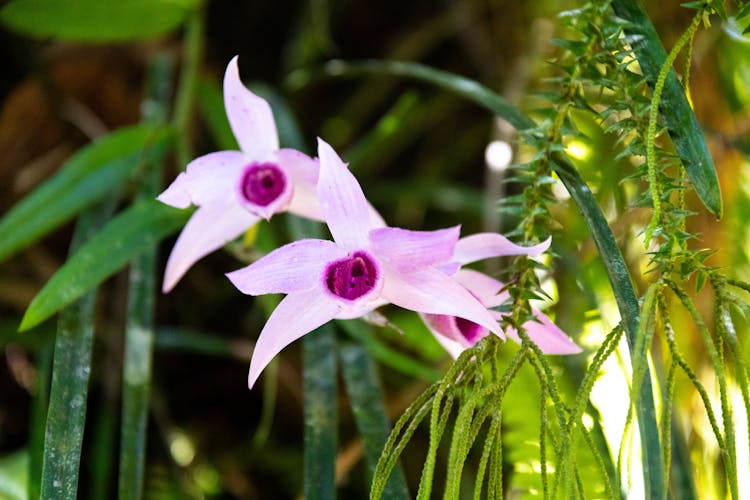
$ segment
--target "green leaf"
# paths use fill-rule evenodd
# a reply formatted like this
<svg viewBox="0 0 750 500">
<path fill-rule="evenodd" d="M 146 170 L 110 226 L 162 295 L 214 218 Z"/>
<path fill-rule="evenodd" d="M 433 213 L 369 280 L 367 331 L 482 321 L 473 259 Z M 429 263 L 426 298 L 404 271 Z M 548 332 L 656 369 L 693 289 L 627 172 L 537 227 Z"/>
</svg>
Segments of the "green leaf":
<svg viewBox="0 0 750 500">
<path fill-rule="evenodd" d="M 82 210 L 123 185 L 142 162 L 155 160 L 165 154 L 171 135 L 168 129 L 163 127 L 135 126 L 116 131 L 85 147 L 64 163 L 55 175 L 13 207 L 0 221 L 0 262 L 42 237 L 70 219 Z"/>
<path fill-rule="evenodd" d="M 336 342 L 334 326 L 329 322 L 303 337 L 304 419 L 304 497 L 309 500 L 326 499 L 335 498 L 335 468 L 337 448 L 337 413 Z"/>
<path fill-rule="evenodd" d="M 80 248 L 51 278 L 33 300 L 22 319 L 20 330 L 26 330 L 40 323 L 68 304 L 72 302 L 122 268 L 131 259 L 152 248 L 162 239 L 171 234 L 184 225 L 191 211 L 174 209 L 155 200 L 141 200 L 116 216 L 93 238 Z"/>
<path fill-rule="evenodd" d="M 197 0 L 69 0 L 65 1 L 53 0 L 11 0 L 0 11 L 0 23 L 12 30 L 24 35 L 39 38 L 52 38 L 69 41 L 94 42 L 118 42 L 153 37 L 167 33 L 177 28 L 184 20 L 188 12 L 196 6 Z"/>
<path fill-rule="evenodd" d="M 62 311 L 59 319 L 55 343 L 49 404 L 45 432 L 41 488 L 41 498 L 50 498 L 72 500 L 77 497 L 81 450 L 85 425 L 88 389 L 91 367 L 94 309 L 96 298 L 96 289 Z M 78 220 L 69 252 L 73 253 L 103 225 L 114 209 L 115 199 L 108 199 L 83 212 Z"/>
<path fill-rule="evenodd" d="M 701 129 L 674 70 L 670 70 L 665 83 L 660 103 L 661 117 L 669 132 L 676 150 L 684 165 L 687 174 L 699 197 L 708 210 L 721 219 L 722 214 L 722 202 L 720 188 L 714 164 Z M 618 16 L 629 22 L 625 27 L 626 34 L 632 39 L 631 44 L 645 77 L 652 88 L 667 57 L 666 52 L 648 16 L 638 1 L 628 0 L 613 0 L 612 7 Z"/>
<path fill-rule="evenodd" d="M 344 381 L 358 428 L 364 442 L 369 478 L 371 482 L 379 458 L 390 433 L 390 425 L 384 406 L 384 397 L 377 368 L 373 360 L 364 348 L 359 344 L 349 342 L 340 344 L 339 351 Z M 410 499 L 403 470 L 399 465 L 390 475 L 381 498 L 386 499 Z"/>
<path fill-rule="evenodd" d="M 137 500 L 143 497 L 146 456 L 146 441 L 149 410 L 153 347 L 154 343 L 154 305 L 156 298 L 156 246 L 132 258 L 130 263 L 127 314 L 122 384 L 122 399 L 120 429 L 120 453 L 118 487 L 118 499 L 123 500 Z M 144 122 L 158 124 L 165 123 L 172 89 L 171 78 L 174 65 L 174 56 L 160 55 L 153 58 L 149 65 L 145 99 L 142 118 Z M 153 200 L 160 190 L 161 166 L 160 162 L 145 164 L 139 188 L 138 197 L 143 200 Z M 109 430 L 109 422 L 114 416 L 111 408 L 107 405 L 100 418 L 100 428 Z M 102 438 L 98 441 L 104 446 L 110 444 L 109 432 L 102 432 Z M 112 457 L 111 449 L 105 449 L 105 455 L 96 462 L 107 464 L 107 458 Z M 98 497 L 106 496 L 103 492 Z"/>
</svg>

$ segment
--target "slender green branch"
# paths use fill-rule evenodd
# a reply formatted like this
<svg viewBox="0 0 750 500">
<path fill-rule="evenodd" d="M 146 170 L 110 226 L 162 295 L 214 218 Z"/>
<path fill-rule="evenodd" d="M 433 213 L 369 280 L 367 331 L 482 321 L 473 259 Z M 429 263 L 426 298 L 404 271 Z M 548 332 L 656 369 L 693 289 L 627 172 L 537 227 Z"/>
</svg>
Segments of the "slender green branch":
<svg viewBox="0 0 750 500">
<path fill-rule="evenodd" d="M 661 199 L 663 190 L 657 174 L 656 155 L 655 146 L 657 121 L 659 114 L 659 105 L 666 80 L 677 56 L 685 45 L 692 40 L 702 18 L 702 12 L 697 12 L 687 29 L 678 40 L 662 66 L 654 86 L 650 109 L 648 127 L 646 135 L 646 159 L 653 209 L 653 215 L 645 233 L 646 246 L 648 246 L 654 231 L 661 220 Z"/>
<path fill-rule="evenodd" d="M 722 217 L 722 204 L 720 188 L 714 164 L 699 125 L 676 74 L 670 65 L 664 86 L 662 104 L 662 119 L 669 132 L 678 154 L 684 163 L 687 174 L 706 208 L 718 217 Z M 650 19 L 638 0 L 612 0 L 612 7 L 616 15 L 627 22 L 625 29 L 639 64 L 649 84 L 653 87 L 667 57 L 666 52 Z"/>
<path fill-rule="evenodd" d="M 690 298 L 677 284 L 668 281 L 667 283 L 691 316 L 703 338 L 705 346 L 715 370 L 719 386 L 725 441 L 725 446 L 721 448 L 727 471 L 726 475 L 730 491 L 733 499 L 739 499 L 736 462 L 736 442 L 734 430 L 733 413 L 729 403 L 727 381 L 723 357 L 719 351 L 703 319 Z"/>
</svg>

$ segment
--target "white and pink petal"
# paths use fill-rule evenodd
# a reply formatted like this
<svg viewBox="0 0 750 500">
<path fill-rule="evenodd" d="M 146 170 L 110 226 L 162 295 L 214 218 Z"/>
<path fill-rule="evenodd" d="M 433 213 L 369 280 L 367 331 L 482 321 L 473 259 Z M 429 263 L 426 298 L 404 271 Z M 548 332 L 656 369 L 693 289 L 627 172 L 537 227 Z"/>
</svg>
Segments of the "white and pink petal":
<svg viewBox="0 0 750 500">
<path fill-rule="evenodd" d="M 327 223 L 334 240 L 341 245 L 351 250 L 361 249 L 366 247 L 368 243 L 368 233 L 372 228 L 371 223 L 370 207 L 358 182 L 331 146 L 321 139 L 318 139 L 318 154 L 320 161 L 320 171 L 317 187 L 318 200 Z"/>
<path fill-rule="evenodd" d="M 225 107 L 230 125 L 241 150 L 251 159 L 257 161 L 266 161 L 273 158 L 273 153 L 279 149 L 278 136 L 274 118 L 268 102 L 247 89 L 242 83 L 239 73 L 237 55 L 229 63 L 226 69 L 223 86 Z"/>
<path fill-rule="evenodd" d="M 191 217 L 183 229 L 174 246 L 167 262 L 162 289 L 165 293 L 170 291 L 195 262 L 212 252 L 220 248 L 226 243 L 236 238 L 258 221 L 257 217 L 247 212 L 232 202 L 214 203 L 199 208 Z"/>
<path fill-rule="evenodd" d="M 449 260 L 453 254 L 460 231 L 460 225 L 450 228 L 432 231 L 414 231 L 391 227 L 385 227 L 372 230 L 369 234 L 370 243 L 369 247 L 375 254 L 384 259 L 395 269 L 400 272 L 409 272 L 421 268 L 439 264 Z"/>
<path fill-rule="evenodd" d="M 418 312 L 432 314 L 455 316 L 479 324 L 504 339 L 504 335 L 497 322 L 483 304 L 460 284 L 440 270 L 433 268 L 426 268 L 407 273 L 401 273 L 383 266 L 385 271 L 384 285 L 381 294 L 384 299 L 398 306 Z"/>
<path fill-rule="evenodd" d="M 259 336 L 252 355 L 248 377 L 248 387 L 252 388 L 260 374 L 272 359 L 283 350 L 286 346 L 334 318 L 339 310 L 339 306 L 317 290 L 289 294 L 278 305 L 269 318 Z"/>
<path fill-rule="evenodd" d="M 537 321 L 532 320 L 528 321 L 524 324 L 524 329 L 531 341 L 535 343 L 541 350 L 545 354 L 559 355 L 574 354 L 582 352 L 582 349 L 577 345 L 556 325 L 545 315 L 540 311 L 536 309 L 531 309 Z M 517 332 L 514 328 L 510 327 L 506 329 L 507 335 L 518 344 L 522 342 Z"/>
<path fill-rule="evenodd" d="M 200 206 L 216 202 L 222 203 L 229 197 L 233 197 L 244 166 L 248 163 L 245 157 L 240 151 L 221 151 L 202 156 L 195 159 L 188 164 L 185 172 L 180 173 L 167 189 L 158 196 L 158 200 L 168 205 L 178 208 L 187 208 L 190 204 Z"/>
<path fill-rule="evenodd" d="M 345 257 L 347 252 L 331 241 L 316 239 L 303 239 L 280 247 L 250 265 L 226 274 L 231 282 L 243 293 L 250 295 L 260 295 L 272 293 L 293 293 L 315 289 L 320 295 L 324 295 L 323 273 L 329 262 Z"/>
<path fill-rule="evenodd" d="M 496 233 L 480 233 L 462 238 L 456 244 L 454 259 L 462 264 L 465 264 L 488 258 L 511 255 L 526 255 L 534 257 L 539 255 L 544 252 L 549 248 L 551 241 L 551 237 L 540 244 L 528 247 L 521 246 L 514 243 L 504 236 Z"/>
</svg>

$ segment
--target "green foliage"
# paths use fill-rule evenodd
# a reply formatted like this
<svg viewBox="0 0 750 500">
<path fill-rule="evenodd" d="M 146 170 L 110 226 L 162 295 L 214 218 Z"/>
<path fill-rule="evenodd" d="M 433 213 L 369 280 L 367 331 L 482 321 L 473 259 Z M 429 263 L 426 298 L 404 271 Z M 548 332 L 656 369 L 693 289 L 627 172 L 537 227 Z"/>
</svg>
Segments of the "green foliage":
<svg viewBox="0 0 750 500">
<path fill-rule="evenodd" d="M 167 128 L 139 125 L 120 130 L 101 138 L 78 152 L 61 166 L 59 172 L 11 209 L 0 221 L 0 260 L 6 259 L 58 227 L 92 204 L 106 196 L 116 197 L 140 166 L 149 161 L 155 161 L 165 154 L 172 134 Z"/>
<path fill-rule="evenodd" d="M 653 104 L 653 109 L 660 108 L 660 116 L 670 135 L 677 153 L 696 192 L 706 208 L 719 218 L 722 214 L 722 203 L 718 180 L 712 158 L 707 148 L 703 134 L 675 72 L 671 68 L 674 58 L 669 59 L 650 20 L 638 1 L 627 0 L 612 0 L 612 7 L 616 15 L 626 21 L 622 25 L 623 32 L 632 42 L 632 49 L 650 86 L 655 88 L 655 95 L 660 95 L 663 84 L 663 100 L 657 97 Z M 722 2 L 697 2 L 692 8 L 700 8 L 694 19 L 702 21 Z M 646 146 L 651 147 L 656 139 L 652 136 Z M 682 45 L 678 43 L 675 48 L 678 53 Z M 692 39 L 691 29 L 685 32 Z"/>
<path fill-rule="evenodd" d="M 518 131 L 519 153 L 504 179 L 509 192 L 500 208 L 513 237 L 528 245 L 554 235 L 560 260 L 543 263 L 523 257 L 512 260 L 503 272 L 510 298 L 501 308 L 503 327 L 517 330 L 522 345 L 503 344 L 492 335 L 464 353 L 442 374 L 437 344 L 414 316 L 392 321 L 407 333 L 402 340 L 394 324 L 378 330 L 360 320 L 332 323 L 305 337 L 303 344 L 304 457 L 273 442 L 290 377 L 283 358 L 264 371 L 259 425 L 221 458 L 289 477 L 286 489 L 295 489 L 294 468 L 305 470 L 301 492 L 307 498 L 333 498 L 342 487 L 336 474 L 349 433 L 362 440 L 372 498 L 407 498 L 407 472 L 413 472 L 413 448 L 425 454 L 416 460 L 421 472 L 416 498 L 503 498 L 524 494 L 552 498 L 617 498 L 630 493 L 629 460 L 641 460 L 645 497 L 697 498 L 694 444 L 685 442 L 679 394 L 693 395 L 720 456 L 701 465 L 718 478 L 713 495 L 740 498 L 740 453 L 750 452 L 750 443 L 737 443 L 738 393 L 745 413 L 750 415 L 750 374 L 747 363 L 748 284 L 729 275 L 733 270 L 709 265 L 719 243 L 703 249 L 692 203 L 698 200 L 717 218 L 723 210 L 716 171 L 703 132 L 689 104 L 691 47 L 714 16 L 728 22 L 722 1 L 685 2 L 691 21 L 667 52 L 638 1 L 591 0 L 558 15 L 552 60 L 530 99 L 518 103 L 473 80 L 417 63 L 388 61 L 330 62 L 318 70 L 293 68 L 286 90 L 296 92 L 330 77 L 402 77 L 428 85 L 404 91 L 380 109 L 373 103 L 386 93 L 372 81 L 341 108 L 353 121 L 333 117 L 319 128 L 343 143 L 360 127 L 365 133 L 344 156 L 355 170 L 375 180 L 365 191 L 388 208 L 441 209 L 478 218 L 485 208 L 480 190 L 443 176 L 436 159 L 461 146 L 427 143 L 429 174 L 394 181 L 380 175 L 382 167 L 434 125 L 436 108 L 453 120 L 453 95 L 469 100 Z M 25 453 L 0 459 L 0 496 L 74 498 L 82 493 L 77 486 L 93 347 L 93 308 L 98 284 L 130 265 L 121 392 L 95 409 L 90 494 L 105 497 L 112 489 L 111 449 L 119 430 L 119 494 L 121 498 L 243 495 L 252 489 L 232 490 L 248 472 L 239 466 L 225 474 L 216 473 L 198 424 L 189 430 L 199 451 L 194 464 L 177 463 L 168 437 L 173 429 L 151 363 L 152 350 L 246 361 L 251 342 L 185 328 L 155 325 L 156 245 L 183 225 L 189 214 L 154 202 L 164 154 L 174 148 L 180 167 L 194 156 L 193 106 L 217 149 L 237 149 L 216 78 L 198 76 L 204 41 L 204 21 L 199 3 L 191 0 L 122 3 L 77 1 L 64 6 L 41 0 L 12 0 L 0 10 L 0 24 L 32 37 L 93 42 L 125 41 L 164 34 L 185 23 L 184 63 L 178 79 L 171 128 L 145 124 L 117 131 L 78 151 L 54 176 L 0 219 L 0 260 L 8 258 L 80 214 L 71 256 L 33 300 L 20 325 L 28 330 L 60 311 L 46 428 L 50 336 L 37 328 L 32 339 L 0 330 L 2 347 L 17 344 L 37 354 L 40 378 L 33 406 L 28 466 Z M 583 355 L 570 359 L 545 356 L 523 329 L 534 318 L 530 301 L 550 297 L 541 281 L 576 282 L 566 289 L 590 294 L 575 304 L 593 318 L 606 315 L 599 295 L 611 293 L 622 321 Z M 620 441 L 611 441 L 591 394 L 607 363 L 624 352 L 625 337 L 632 366 L 627 420 Z M 286 230 L 268 224 L 229 246 L 233 255 L 248 263 L 288 238 L 319 237 L 321 227 L 290 217 Z M 725 90 L 738 114 L 747 108 L 745 46 L 737 45 L 720 54 Z M 308 143 L 286 101 L 271 85 L 255 84 L 249 87 L 272 103 L 282 145 L 305 150 Z M 150 411 L 162 436 L 173 464 L 152 463 L 145 447 Z M 149 88 L 147 98 L 160 105 L 155 123 L 166 122 L 172 69 L 161 69 L 162 90 Z M 243 318 L 252 333 L 275 301 L 256 301 Z M 220 303 L 223 291 L 201 275 L 190 292 Z M 389 434 L 388 410 L 426 386 L 400 417 Z M 121 194 L 134 190 L 136 199 L 109 221 Z M 580 213 L 569 210 L 555 189 L 561 180 Z M 576 158 L 569 146 L 575 142 L 597 149 L 586 159 Z M 633 425 L 638 426 L 642 456 L 631 456 Z M 557 319 L 567 328 L 578 317 L 560 306 Z M 741 32 L 749 7 L 739 5 L 734 35 Z M 725 142 L 747 152 L 746 139 L 734 137 Z M 350 403 L 354 421 L 339 407 L 342 400 Z M 327 38 L 325 21 L 311 31 Z M 295 58 L 313 62 L 320 54 L 306 53 Z M 309 16 L 330 15 L 316 4 Z M 332 39 L 314 48 L 333 51 Z M 642 224 L 640 215 L 648 209 L 651 223 Z M 400 468 L 399 459 L 407 454 L 410 467 Z M 342 399 L 338 368 L 348 396 Z M 310 26 L 303 27 L 301 39 L 309 39 Z M 404 392 L 390 398 L 394 385 Z M 704 367 L 694 360 L 705 353 Z"/>
<path fill-rule="evenodd" d="M 87 400 L 92 357 L 94 310 L 97 290 L 93 290 L 63 310 L 59 318 L 55 344 L 44 444 L 44 457 L 41 484 L 41 498 L 75 499 L 77 495 L 84 427 L 86 418 Z M 106 200 L 103 204 L 88 209 L 79 218 L 71 246 L 72 254 L 98 231 L 114 209 L 113 200 Z"/>
<path fill-rule="evenodd" d="M 27 330 L 40 323 L 121 269 L 132 259 L 153 248 L 165 237 L 177 231 L 186 221 L 189 215 L 189 210 L 180 211 L 151 199 L 137 202 L 111 220 L 97 235 L 93 237 L 74 254 L 67 261 L 36 296 L 25 313 L 20 329 Z"/>
<path fill-rule="evenodd" d="M 25 35 L 37 38 L 51 38 L 69 41 L 96 42 L 121 42 L 137 39 L 150 38 L 167 33 L 177 28 L 198 2 L 194 0 L 130 0 L 126 2 L 115 0 L 77 0 L 62 2 L 51 0 L 12 0 L 0 9 L 0 23 L 13 30 Z"/>
</svg>

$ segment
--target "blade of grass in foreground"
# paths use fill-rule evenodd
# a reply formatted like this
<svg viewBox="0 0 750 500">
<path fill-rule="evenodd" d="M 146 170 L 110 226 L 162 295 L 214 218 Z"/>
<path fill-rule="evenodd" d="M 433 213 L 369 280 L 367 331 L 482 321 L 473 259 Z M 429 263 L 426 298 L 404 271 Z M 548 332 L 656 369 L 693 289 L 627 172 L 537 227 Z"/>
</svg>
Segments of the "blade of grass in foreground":
<svg viewBox="0 0 750 500">
<path fill-rule="evenodd" d="M 559 152 L 554 158 L 554 168 L 581 211 L 594 240 L 600 257 L 605 265 L 626 333 L 630 351 L 634 350 L 640 312 L 632 281 L 625 261 L 605 217 L 590 189 L 573 165 Z M 289 81 L 290 87 L 299 87 L 320 76 L 347 77 L 362 75 L 396 75 L 427 82 L 462 96 L 484 107 L 508 122 L 518 130 L 524 130 L 536 126 L 531 119 L 499 95 L 477 82 L 462 77 L 414 63 L 383 61 L 368 61 L 352 63 L 333 61 L 324 66 L 321 75 L 299 72 L 292 75 Z M 647 365 L 636 407 L 641 438 L 645 489 L 650 498 L 663 498 L 665 494 L 663 480 L 664 470 L 653 396 L 650 370 Z"/>
<path fill-rule="evenodd" d="M 163 156 L 172 135 L 167 128 L 156 128 L 140 125 L 121 129 L 98 139 L 77 152 L 61 166 L 57 173 L 10 209 L 0 220 L 0 262 L 39 239 L 96 202 L 122 186 L 144 160 Z"/>
<path fill-rule="evenodd" d="M 59 310 L 124 267 L 129 260 L 154 247 L 161 240 L 179 229 L 187 220 L 192 211 L 175 209 L 152 199 L 145 199 L 135 203 L 112 219 L 102 230 L 83 245 L 67 261 L 45 285 L 32 301 L 22 320 L 20 330 L 26 330 L 40 323 L 54 314 Z"/>
<path fill-rule="evenodd" d="M 304 496 L 307 500 L 328 499 L 335 498 L 335 466 L 337 446 L 337 421 L 336 345 L 335 332 L 332 324 L 328 323 L 303 337 L 304 419 Z"/>
<path fill-rule="evenodd" d="M 156 289 L 156 247 L 152 247 L 133 258 L 130 263 L 127 314 L 122 390 L 122 400 L 118 489 L 120 500 L 138 500 L 143 496 L 147 425 L 149 405 L 154 337 L 154 308 Z M 167 117 L 167 105 L 171 91 L 172 57 L 162 55 L 156 57 L 150 65 L 147 86 L 147 99 L 145 103 L 143 121 L 159 124 L 165 122 Z M 150 201 L 158 195 L 161 169 L 159 161 L 145 164 L 138 197 Z"/>
<path fill-rule="evenodd" d="M 41 498 L 75 499 L 77 495 L 80 459 L 86 413 L 88 388 L 91 365 L 94 313 L 96 290 L 92 290 L 75 303 L 65 308 L 60 314 L 54 352 L 50 398 L 47 416 L 42 474 Z M 103 225 L 114 209 L 114 199 L 110 199 L 82 213 L 78 221 L 71 245 L 72 254 Z"/>
<path fill-rule="evenodd" d="M 339 349 L 343 376 L 357 425 L 364 443 L 369 478 L 371 482 L 379 458 L 386 442 L 391 429 L 384 407 L 384 397 L 377 368 L 373 360 L 361 344 L 348 342 L 340 344 Z M 393 500 L 410 498 L 403 470 L 398 464 L 391 473 L 380 498 Z"/>
</svg>

